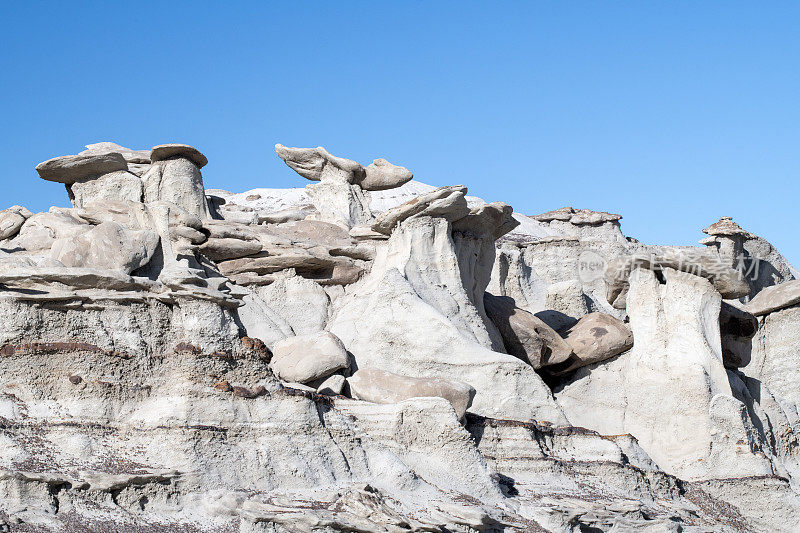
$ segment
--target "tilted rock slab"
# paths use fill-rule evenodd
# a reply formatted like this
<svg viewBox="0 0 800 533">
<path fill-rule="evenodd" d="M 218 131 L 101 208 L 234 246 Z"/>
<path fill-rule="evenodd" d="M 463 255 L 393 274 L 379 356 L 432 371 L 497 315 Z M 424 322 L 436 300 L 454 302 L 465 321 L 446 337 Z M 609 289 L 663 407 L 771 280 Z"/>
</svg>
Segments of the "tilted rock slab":
<svg viewBox="0 0 800 533">
<path fill-rule="evenodd" d="M 756 316 L 763 316 L 773 312 L 800 304 L 800 280 L 792 280 L 761 290 L 745 307 L 747 311 Z"/>
<path fill-rule="evenodd" d="M 572 348 L 561 337 L 558 333 L 534 315 L 515 306 L 513 300 L 509 297 L 499 297 L 486 292 L 484 296 L 484 304 L 487 315 L 498 328 L 503 338 L 504 345 L 508 353 L 527 361 L 533 368 L 538 369 L 548 365 L 554 365 L 565 362 L 572 354 Z"/>
</svg>

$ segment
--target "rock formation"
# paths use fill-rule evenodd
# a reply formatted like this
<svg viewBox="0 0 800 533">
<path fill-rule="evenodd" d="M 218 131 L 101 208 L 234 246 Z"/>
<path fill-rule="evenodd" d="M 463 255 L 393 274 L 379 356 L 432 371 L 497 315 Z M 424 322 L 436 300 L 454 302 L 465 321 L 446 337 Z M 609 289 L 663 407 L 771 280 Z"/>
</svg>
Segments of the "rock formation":
<svg viewBox="0 0 800 533">
<path fill-rule="evenodd" d="M 763 238 L 751 234 L 726 217 L 706 229 L 705 248 L 648 245 L 623 235 L 619 215 L 568 207 L 530 217 L 514 212 L 510 205 L 469 197 L 465 185 L 433 187 L 414 181 L 410 170 L 378 158 L 366 167 L 318 148 L 274 148 L 290 168 L 313 183 L 298 189 L 258 189 L 237 194 L 203 188 L 204 154 L 187 144 L 164 144 L 142 151 L 103 141 L 36 166 L 40 178 L 65 185 L 72 206 L 35 214 L 18 205 L 0 211 L 0 421 L 2 425 L 0 531 L 364 531 L 545 531 L 577 533 L 591 531 L 794 531 L 799 521 L 800 285 L 789 262 Z"/>
</svg>

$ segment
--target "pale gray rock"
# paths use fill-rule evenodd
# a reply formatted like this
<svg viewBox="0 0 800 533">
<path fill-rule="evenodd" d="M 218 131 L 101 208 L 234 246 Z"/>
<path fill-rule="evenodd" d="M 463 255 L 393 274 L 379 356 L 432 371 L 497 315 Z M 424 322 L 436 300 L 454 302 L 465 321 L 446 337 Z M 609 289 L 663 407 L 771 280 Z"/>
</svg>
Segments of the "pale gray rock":
<svg viewBox="0 0 800 533">
<path fill-rule="evenodd" d="M 175 158 L 154 162 L 149 169 L 142 177 L 144 203 L 148 204 L 160 201 L 165 201 L 176 205 L 193 215 L 202 219 L 210 218 L 202 177 L 198 166 L 193 161 L 186 157 L 181 156 Z"/>
<path fill-rule="evenodd" d="M 357 225 L 349 230 L 349 235 L 358 241 L 379 240 L 384 240 L 388 239 L 389 235 L 377 232 L 371 229 L 371 227 L 367 225 Z"/>
<path fill-rule="evenodd" d="M 114 222 L 105 222 L 77 236 L 57 239 L 51 249 L 51 256 L 68 267 L 79 267 L 115 270 L 128 274 L 148 263 L 158 247 L 160 238 L 156 232 L 148 230 L 131 230 Z"/>
<path fill-rule="evenodd" d="M 365 190 L 372 191 L 377 191 L 395 188 L 401 186 L 413 179 L 413 174 L 406 168 L 392 164 L 385 159 L 380 158 L 373 160 L 372 164 L 368 165 L 365 170 L 365 178 L 360 182 L 360 186 Z"/>
<path fill-rule="evenodd" d="M 551 284 L 546 287 L 544 309 L 535 315 L 557 331 L 574 325 L 576 321 L 590 312 L 589 298 L 584 294 L 582 282 L 574 279 Z"/>
<path fill-rule="evenodd" d="M 366 174 L 363 166 L 351 160 L 334 156 L 322 147 L 312 148 L 294 148 L 276 144 L 275 149 L 278 156 L 291 168 L 301 176 L 312 181 L 338 181 L 352 184 L 361 182 Z"/>
<path fill-rule="evenodd" d="M 329 332 L 323 331 L 315 333 L 290 337 L 276 343 L 272 349 L 273 355 L 271 363 L 271 367 L 276 376 L 285 381 L 301 383 L 305 384 L 329 376 L 335 372 L 349 367 L 349 361 L 347 352 L 341 341 L 334 335 Z"/>
<path fill-rule="evenodd" d="M 255 293 L 246 289 L 247 293 L 242 299 L 242 304 L 236 311 L 236 315 L 248 336 L 263 341 L 270 349 L 278 342 L 288 337 L 295 336 L 292 328 L 286 321 Z"/>
<path fill-rule="evenodd" d="M 310 216 L 319 215 L 317 209 L 310 205 L 295 209 L 286 209 L 268 213 L 258 213 L 257 218 L 257 222 L 260 224 L 280 224 L 288 222 L 303 220 Z"/>
<path fill-rule="evenodd" d="M 573 352 L 570 346 L 561 338 L 557 332 L 535 316 L 515 306 L 513 300 L 509 297 L 494 296 L 487 292 L 484 295 L 484 304 L 487 315 L 498 328 L 503 338 L 504 345 L 507 352 L 528 362 L 533 368 L 538 369 L 548 365 L 554 365 L 565 362 Z"/>
<path fill-rule="evenodd" d="M 32 216 L 32 213 L 27 209 L 23 207 L 15 205 L 7 209 L 0 211 L 0 241 L 14 237 L 19 231 L 26 220 Z"/>
<path fill-rule="evenodd" d="M 330 179 L 307 185 L 306 190 L 308 195 L 311 199 L 318 213 L 316 216 L 319 220 L 339 225 L 348 230 L 357 225 L 369 222 L 373 218 L 368 202 L 361 188 L 344 181 Z"/>
<path fill-rule="evenodd" d="M 73 205 L 78 208 L 85 208 L 93 204 L 102 204 L 108 201 L 126 201 L 141 202 L 143 197 L 143 189 L 142 180 L 136 175 L 126 170 L 122 170 L 105 174 L 96 178 L 80 179 L 68 186 Z"/>
<path fill-rule="evenodd" d="M 548 369 L 548 371 L 557 375 L 566 373 L 587 365 L 607 360 L 628 350 L 634 345 L 634 339 L 631 329 L 626 324 L 614 317 L 603 313 L 591 313 L 582 317 L 577 323 L 565 330 L 562 335 L 573 353 L 565 363 Z"/>
<path fill-rule="evenodd" d="M 781 284 L 768 287 L 759 292 L 745 307 L 748 312 L 756 316 L 762 316 L 767 315 L 776 311 L 794 306 L 800 303 L 800 280 L 792 280 Z"/>
<path fill-rule="evenodd" d="M 204 167 L 208 162 L 207 158 L 195 148 L 184 144 L 176 144 L 174 143 L 155 146 L 150 150 L 150 162 L 154 162 L 167 160 L 173 158 L 186 158 L 199 168 Z"/>
<path fill-rule="evenodd" d="M 323 330 L 327 322 L 330 303 L 330 299 L 321 285 L 314 281 L 296 275 L 288 277 L 280 277 L 270 285 L 258 288 L 256 292 L 291 328 L 295 335 L 316 333 Z"/>
<path fill-rule="evenodd" d="M 120 153 L 108 153 L 85 155 L 73 155 L 54 158 L 38 164 L 35 169 L 41 178 L 47 180 L 69 185 L 79 180 L 122 170 L 127 170 L 127 163 Z"/>
<path fill-rule="evenodd" d="M 439 378 L 416 378 L 370 368 L 363 368 L 354 373 L 347 381 L 354 398 L 376 403 L 395 403 L 413 398 L 428 397 L 440 397 L 446 399 L 454 408 L 459 419 L 463 418 L 475 395 L 475 389 L 466 383 Z"/>
<path fill-rule="evenodd" d="M 378 216 L 370 228 L 375 232 L 386 235 L 390 235 L 395 227 L 404 220 L 414 216 L 431 216 L 440 217 L 452 222 L 467 216 L 470 212 L 464 197 L 467 191 L 466 187 L 457 185 L 442 187 L 417 197 L 387 211 Z"/>
<path fill-rule="evenodd" d="M 800 306 L 795 305 L 778 310 L 765 315 L 760 318 L 759 328 L 752 341 L 751 363 L 742 369 L 747 375 L 762 382 L 778 396 L 795 405 L 800 407 L 800 391 L 797 386 L 800 375 Z"/>
</svg>

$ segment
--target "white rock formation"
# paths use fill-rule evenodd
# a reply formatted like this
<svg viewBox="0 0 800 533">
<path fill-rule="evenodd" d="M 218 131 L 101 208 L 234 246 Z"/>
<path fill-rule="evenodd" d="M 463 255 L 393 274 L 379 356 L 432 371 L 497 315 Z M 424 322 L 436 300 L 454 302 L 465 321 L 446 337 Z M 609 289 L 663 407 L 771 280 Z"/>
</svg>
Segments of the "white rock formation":
<svg viewBox="0 0 800 533">
<path fill-rule="evenodd" d="M 314 182 L 305 189 L 257 189 L 240 194 L 204 190 L 201 171 L 208 159 L 193 147 L 175 143 L 138 151 L 103 141 L 37 166 L 39 177 L 65 185 L 74 207 L 33 214 L 19 205 L 0 211 L 0 530 L 23 531 L 445 532 L 584 531 L 789 532 L 800 522 L 799 473 L 800 294 L 793 269 L 773 246 L 725 218 L 708 229 L 707 250 L 646 245 L 622 235 L 618 214 L 566 208 L 531 217 L 512 212 L 511 206 L 467 196 L 465 186 L 434 187 L 413 181 L 409 170 L 378 158 L 367 167 L 318 149 L 276 149 L 291 168 Z M 605 278 L 611 264 L 621 276 Z"/>
</svg>

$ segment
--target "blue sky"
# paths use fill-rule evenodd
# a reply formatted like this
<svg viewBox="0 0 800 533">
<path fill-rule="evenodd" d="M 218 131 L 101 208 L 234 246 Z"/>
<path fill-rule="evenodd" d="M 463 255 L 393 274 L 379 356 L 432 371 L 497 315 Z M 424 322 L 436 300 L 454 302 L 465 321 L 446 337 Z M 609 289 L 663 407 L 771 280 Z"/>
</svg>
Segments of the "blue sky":
<svg viewBox="0 0 800 533">
<path fill-rule="evenodd" d="M 274 155 L 273 145 L 324 146 L 332 153 L 366 163 L 379 156 L 412 169 L 417 179 L 435 185 L 464 183 L 473 195 L 509 202 L 517 211 L 532 215 L 567 205 L 621 213 L 624 232 L 647 243 L 694 244 L 704 235 L 699 231 L 723 215 L 732 216 L 745 228 L 772 241 L 795 264 L 800 263 L 800 241 L 796 234 L 800 184 L 800 4 L 777 2 L 280 2 L 164 2 L 162 3 L 4 2 L 0 8 L 0 179 L 3 204 L 23 204 L 36 211 L 68 203 L 62 186 L 37 179 L 33 166 L 51 157 L 79 152 L 86 143 L 111 140 L 136 149 L 173 141 L 196 145 L 211 161 L 204 170 L 205 187 L 241 191 L 252 188 L 302 186 L 306 184 Z"/>
</svg>

